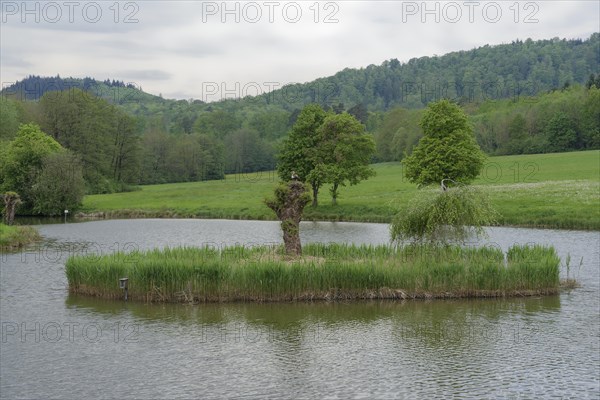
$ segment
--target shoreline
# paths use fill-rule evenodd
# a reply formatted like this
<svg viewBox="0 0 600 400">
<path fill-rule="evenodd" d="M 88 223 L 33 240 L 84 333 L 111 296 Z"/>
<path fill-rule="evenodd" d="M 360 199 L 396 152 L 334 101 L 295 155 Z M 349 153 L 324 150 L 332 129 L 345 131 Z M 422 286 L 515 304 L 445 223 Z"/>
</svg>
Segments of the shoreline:
<svg viewBox="0 0 600 400">
<path fill-rule="evenodd" d="M 336 302 L 382 300 L 410 301 L 447 300 L 456 300 L 460 299 L 467 300 L 520 298 L 559 295 L 562 291 L 571 290 L 579 285 L 568 283 L 557 288 L 551 288 L 534 290 L 506 291 L 499 290 L 493 291 L 478 290 L 464 293 L 452 292 L 409 292 L 399 289 L 382 288 L 376 291 L 353 292 L 333 291 L 313 294 L 309 293 L 299 296 L 283 296 L 275 298 L 227 297 L 211 297 L 201 298 L 197 296 L 190 296 L 183 293 L 177 295 L 176 299 L 165 300 L 158 294 L 151 294 L 139 296 L 128 295 L 128 301 L 146 304 L 150 303 L 157 304 L 188 304 L 193 305 L 227 303 L 289 303 Z M 114 301 L 123 301 L 123 295 L 108 295 L 99 293 L 94 289 L 83 285 L 75 289 L 69 289 L 70 294 Z"/>
</svg>

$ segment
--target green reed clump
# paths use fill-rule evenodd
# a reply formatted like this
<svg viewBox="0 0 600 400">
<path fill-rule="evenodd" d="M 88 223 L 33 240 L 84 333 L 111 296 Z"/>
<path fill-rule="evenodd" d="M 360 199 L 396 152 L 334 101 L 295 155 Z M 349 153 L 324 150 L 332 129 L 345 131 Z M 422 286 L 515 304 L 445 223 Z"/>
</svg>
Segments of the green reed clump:
<svg viewBox="0 0 600 400">
<path fill-rule="evenodd" d="M 338 244 L 309 244 L 304 247 L 303 257 L 291 258 L 285 256 L 282 247 L 259 247 L 249 248 L 234 246 L 223 249 L 182 247 L 129 253 L 118 253 L 101 257 L 92 255 L 71 257 L 66 264 L 66 275 L 72 292 L 119 299 L 124 294 L 118 287 L 118 278 L 129 277 L 129 298 L 150 301 L 181 302 L 226 301 L 261 301 L 327 299 L 502 296 L 514 294 L 535 294 L 556 292 L 559 286 L 558 270 L 560 261 L 553 248 L 538 246 L 513 246 L 506 255 L 496 248 L 469 248 L 425 244 L 404 246 L 361 246 Z"/>
<path fill-rule="evenodd" d="M 507 254 L 508 268 L 510 275 L 512 285 L 527 288 L 535 288 L 548 287 L 559 284 L 560 260 L 554 248 L 537 245 L 532 246 L 514 246 L 509 249 Z"/>
<path fill-rule="evenodd" d="M 0 252 L 16 250 L 26 245 L 40 240 L 41 238 L 38 232 L 35 228 L 27 226 L 10 226 L 0 223 Z"/>
</svg>

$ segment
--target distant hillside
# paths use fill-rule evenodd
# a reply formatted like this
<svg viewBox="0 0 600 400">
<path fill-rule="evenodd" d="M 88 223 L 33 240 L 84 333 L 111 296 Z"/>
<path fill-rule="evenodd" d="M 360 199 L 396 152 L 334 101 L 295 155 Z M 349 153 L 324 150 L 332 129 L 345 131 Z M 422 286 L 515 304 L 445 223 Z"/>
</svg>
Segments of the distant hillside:
<svg viewBox="0 0 600 400">
<path fill-rule="evenodd" d="M 139 88 L 116 81 L 98 81 L 92 78 L 76 79 L 46 78 L 31 76 L 4 89 L 3 93 L 15 94 L 18 99 L 36 100 L 49 90 L 62 90 L 74 86 L 93 93 L 138 115 L 172 114 L 185 105 L 186 112 L 194 112 L 220 108 L 232 111 L 261 106 L 273 106 L 290 112 L 312 102 L 345 109 L 361 104 L 370 111 L 383 111 L 399 106 L 406 108 L 421 108 L 431 101 L 441 98 L 451 98 L 463 104 L 488 100 L 529 96 L 577 83 L 584 84 L 591 74 L 600 71 L 600 33 L 595 33 L 587 39 L 516 40 L 509 44 L 487 45 L 475 49 L 450 53 L 442 56 L 414 58 L 404 63 L 394 58 L 377 65 L 372 65 L 358 69 L 345 69 L 332 76 L 320 78 L 308 83 L 289 85 L 261 96 L 206 103 L 200 100 L 218 100 L 225 96 L 218 93 L 206 98 L 200 92 L 192 104 L 185 100 L 167 100 L 144 92 Z"/>
<path fill-rule="evenodd" d="M 594 33 L 588 40 L 576 40 L 557 39 L 534 41 L 530 39 L 492 46 L 488 45 L 473 50 L 454 52 L 441 56 L 414 58 L 405 63 L 392 59 L 378 66 L 372 65 L 359 69 L 346 69 L 330 77 L 322 78 L 309 83 L 294 85 L 262 97 L 265 104 L 274 103 L 289 111 L 310 101 L 333 106 L 341 104 L 346 108 L 362 103 L 371 111 L 382 111 L 398 106 L 406 108 L 421 108 L 434 99 L 451 98 L 463 103 L 481 102 L 486 100 L 530 96 L 575 83 L 584 84 L 591 74 L 598 72 L 600 63 L 600 33 Z M 241 100 L 238 107 L 243 107 L 245 100 Z"/>
<path fill-rule="evenodd" d="M 101 81 L 88 77 L 82 79 L 69 77 L 67 78 L 62 78 L 58 75 L 55 77 L 44 77 L 31 75 L 26 78 L 2 89 L 2 95 L 16 100 L 29 101 L 38 101 L 45 93 L 55 91 L 67 91 L 73 89 L 80 89 L 88 93 L 92 96 L 99 97 L 107 101 L 112 104 L 120 105 L 124 105 L 131 102 L 149 102 L 162 100 L 161 98 L 145 92 L 131 83 L 126 83 L 122 81 L 108 80 Z"/>
</svg>

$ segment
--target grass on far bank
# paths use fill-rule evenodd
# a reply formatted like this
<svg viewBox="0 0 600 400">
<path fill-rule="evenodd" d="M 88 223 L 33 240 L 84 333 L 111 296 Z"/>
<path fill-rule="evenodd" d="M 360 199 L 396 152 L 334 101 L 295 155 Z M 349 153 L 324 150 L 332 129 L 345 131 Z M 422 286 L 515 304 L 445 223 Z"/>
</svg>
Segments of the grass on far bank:
<svg viewBox="0 0 600 400">
<path fill-rule="evenodd" d="M 305 246 L 302 257 L 289 259 L 282 254 L 282 247 L 231 247 L 220 250 L 211 248 L 177 248 L 128 253 L 117 253 L 100 257 L 93 255 L 70 257 L 65 265 L 70 292 L 114 299 L 123 297 L 123 292 L 118 285 L 118 279 L 125 277 L 129 278 L 129 297 L 133 300 L 164 302 L 271 301 L 408 298 L 495 297 L 517 295 L 535 295 L 556 293 L 559 289 L 559 259 L 553 247 L 515 245 L 505 254 L 498 248 L 462 248 L 458 246 L 441 247 L 426 245 L 398 247 L 388 246 L 357 246 L 333 244 L 312 244 Z"/>
<path fill-rule="evenodd" d="M 600 150 L 579 152 L 490 157 L 481 175 L 473 184 L 482 186 L 489 192 L 492 204 L 500 215 L 498 223 L 503 225 L 571 229 L 600 229 Z M 83 213 L 97 213 L 105 217 L 190 217 L 236 219 L 275 219 L 275 214 L 263 204 L 262 200 L 272 195 L 278 180 L 275 172 L 228 175 L 225 180 L 141 186 L 141 191 L 103 195 L 91 195 L 84 198 Z M 361 221 L 368 222 L 389 222 L 396 211 L 413 197 L 418 188 L 406 180 L 400 163 L 375 164 L 376 176 L 355 186 L 342 188 L 338 206 L 332 206 L 328 185 L 321 188 L 318 208 L 305 208 L 305 220 Z"/>
<path fill-rule="evenodd" d="M 0 252 L 15 250 L 35 241 L 40 240 L 40 236 L 35 228 L 24 226 L 9 226 L 0 223 Z"/>
</svg>

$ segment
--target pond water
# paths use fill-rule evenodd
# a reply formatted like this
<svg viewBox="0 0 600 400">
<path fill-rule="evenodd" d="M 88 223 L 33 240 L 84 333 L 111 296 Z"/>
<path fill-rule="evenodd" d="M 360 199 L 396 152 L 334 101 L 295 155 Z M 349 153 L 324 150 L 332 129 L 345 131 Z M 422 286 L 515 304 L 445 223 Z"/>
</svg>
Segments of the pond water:
<svg viewBox="0 0 600 400">
<path fill-rule="evenodd" d="M 563 265 L 561 274 L 577 278 L 583 287 L 550 297 L 477 300 L 322 302 L 310 303 L 162 305 L 100 300 L 69 295 L 63 265 L 69 255 L 92 251 L 103 253 L 169 246 L 280 243 L 280 230 L 277 222 L 204 220 L 113 220 L 37 226 L 46 241 L 18 253 L 0 255 L 0 318 L 2 326 L 0 361 L 0 398 L 238 398 L 434 398 L 445 397 L 474 398 L 600 398 L 600 232 L 559 231 L 506 228 L 489 228 L 489 238 L 480 243 L 508 248 L 513 243 L 554 244 L 564 262 L 570 255 L 570 270 Z M 307 222 L 301 225 L 303 242 L 388 243 L 388 226 L 384 224 Z"/>
</svg>

